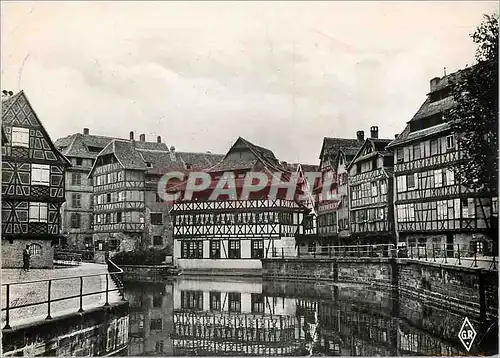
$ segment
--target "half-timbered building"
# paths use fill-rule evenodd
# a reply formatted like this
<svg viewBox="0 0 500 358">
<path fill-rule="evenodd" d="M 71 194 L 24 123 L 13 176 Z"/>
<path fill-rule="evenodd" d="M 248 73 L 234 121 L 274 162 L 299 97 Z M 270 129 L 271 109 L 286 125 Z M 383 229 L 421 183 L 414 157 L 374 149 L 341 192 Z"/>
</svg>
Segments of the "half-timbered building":
<svg viewBox="0 0 500 358">
<path fill-rule="evenodd" d="M 280 254 L 296 256 L 296 238 L 305 234 L 303 220 L 310 210 L 300 203 L 295 195 L 290 201 L 286 196 L 286 190 L 277 189 L 277 195 L 270 198 L 271 183 L 276 174 L 280 176 L 277 180 L 286 181 L 292 174 L 278 160 L 272 151 L 254 144 L 240 137 L 233 145 L 221 161 L 207 171 L 213 182 L 207 190 L 195 193 L 190 200 L 181 200 L 174 203 L 171 213 L 174 221 L 174 259 L 183 270 L 232 269 L 261 269 L 260 258 Z M 264 173 L 269 179 L 266 187 L 260 191 L 252 193 L 245 200 L 239 197 L 244 184 L 246 175 L 251 172 Z M 223 195 L 213 199 L 211 195 L 219 180 L 233 175 L 237 198 Z"/>
<path fill-rule="evenodd" d="M 480 253 L 484 251 L 491 251 L 492 238 L 497 236 L 498 204 L 496 195 L 489 193 L 478 193 L 460 184 L 453 168 L 456 163 L 466 159 L 459 147 L 457 139 L 446 120 L 446 116 L 455 104 L 451 92 L 450 81 L 461 74 L 461 71 L 441 78 L 437 77 L 430 80 L 430 91 L 425 101 L 400 135 L 387 146 L 394 152 L 395 199 L 397 232 L 401 241 L 412 247 L 428 248 L 430 254 L 433 246 L 441 254 L 445 246 L 449 256 L 457 253 L 459 243 L 462 255 L 470 253 L 477 249 Z"/>
<path fill-rule="evenodd" d="M 50 138 L 24 92 L 20 91 L 16 94 L 9 94 L 2 98 L 2 128 L 7 140 L 2 142 L 2 267 L 22 267 L 23 263 L 22 256 L 23 250 L 28 244 L 31 252 L 31 268 L 53 268 L 53 246 L 57 240 L 60 233 L 60 208 L 65 200 L 64 187 L 65 171 L 71 164 L 56 148 Z"/>
<path fill-rule="evenodd" d="M 68 168 L 65 182 L 66 194 L 66 202 L 63 204 L 61 212 L 62 225 L 61 229 L 65 242 L 62 243 L 65 247 L 82 250 L 91 250 L 94 248 L 92 236 L 93 234 L 93 186 L 92 179 L 88 175 L 98 155 L 114 138 L 110 137 L 95 135 L 90 134 L 89 128 L 84 128 L 82 133 L 77 133 L 55 140 L 55 146 L 72 162 L 72 167 Z"/>
<path fill-rule="evenodd" d="M 174 355 L 191 356 L 195 355 L 210 356 L 220 355 L 281 356 L 293 356 L 298 354 L 305 337 L 303 318 L 295 317 L 296 307 L 296 300 L 292 298 L 276 297 L 267 297 L 262 292 L 262 285 L 247 282 L 197 281 L 195 285 L 188 281 L 181 280 L 174 283 L 173 298 L 174 306 L 172 339 Z"/>
<path fill-rule="evenodd" d="M 337 222 L 337 243 L 341 245 L 350 245 L 350 238 L 349 201 L 348 171 L 347 168 L 350 163 L 354 159 L 362 144 L 363 143 L 358 141 L 357 146 L 347 147 L 342 147 L 339 149 L 336 174 L 337 172 L 337 187 L 338 203 L 336 212 Z"/>
<path fill-rule="evenodd" d="M 163 248 L 167 246 L 172 247 L 172 226 L 169 214 L 170 207 L 162 201 L 157 191 L 157 183 L 161 176 L 169 171 L 189 171 L 213 166 L 222 157 L 216 154 L 202 153 L 176 152 L 174 147 L 168 148 L 159 136 L 156 142 L 147 142 L 144 134 L 141 134 L 139 140 L 134 140 L 134 133 L 130 132 L 130 140 L 113 139 L 98 155 L 89 175 L 93 184 L 93 239 L 96 250 L 96 258 L 100 261 L 106 252 L 112 254 L 117 251 L 151 247 Z"/>
<path fill-rule="evenodd" d="M 385 149 L 391 139 L 378 139 L 378 127 L 372 126 L 370 131 L 371 136 L 363 144 L 354 158 L 347 166 L 348 172 L 349 202 L 351 238 L 353 242 L 368 244 L 395 244 L 396 240 L 394 231 L 392 186 L 393 180 L 393 155 Z"/>
<path fill-rule="evenodd" d="M 339 232 L 337 212 L 340 206 L 344 207 L 346 203 L 342 203 L 342 197 L 338 195 L 338 180 L 340 173 L 338 170 L 344 171 L 343 166 L 339 163 L 342 157 L 342 150 L 347 150 L 350 148 L 358 148 L 364 142 L 364 131 L 357 131 L 357 139 L 335 138 L 325 137 L 323 143 L 320 155 L 320 169 L 322 177 L 322 184 L 331 186 L 328 190 L 324 190 L 322 185 L 315 187 L 315 193 L 317 194 L 318 206 L 317 231 L 320 244 L 325 247 L 331 245 L 337 245 L 341 242 L 338 235 Z M 316 243 L 310 242 L 308 245 L 308 251 L 313 252 L 317 250 Z"/>
</svg>

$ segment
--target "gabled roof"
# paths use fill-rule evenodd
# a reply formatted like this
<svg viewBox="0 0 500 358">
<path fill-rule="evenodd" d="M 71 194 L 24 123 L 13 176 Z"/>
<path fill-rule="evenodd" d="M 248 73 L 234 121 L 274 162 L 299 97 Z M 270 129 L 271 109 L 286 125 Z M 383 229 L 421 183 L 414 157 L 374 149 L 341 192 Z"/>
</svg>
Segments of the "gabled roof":
<svg viewBox="0 0 500 358">
<path fill-rule="evenodd" d="M 27 107 L 32 111 L 29 114 L 20 109 L 18 113 L 24 113 L 22 120 L 26 121 L 26 125 L 33 127 L 37 127 L 36 130 L 39 130 L 53 153 L 57 158 L 59 163 L 67 167 L 71 167 L 71 162 L 58 150 L 52 141 L 42 122 L 38 117 L 26 94 L 22 90 L 17 93 L 7 98 L 2 98 L 2 130 L 4 124 L 10 125 L 13 120 L 19 120 L 20 117 L 16 117 L 14 104 L 22 100 Z M 23 106 L 18 103 L 18 107 Z"/>
<path fill-rule="evenodd" d="M 287 170 L 279 162 L 272 151 L 266 148 L 256 145 L 241 137 L 239 137 L 220 162 L 208 170 L 210 172 L 216 172 L 238 170 L 251 170 L 259 162 L 269 169 L 286 172 Z M 227 156 L 235 150 L 236 146 L 240 144 L 254 154 L 254 158 L 246 158 L 232 159 Z"/>
<path fill-rule="evenodd" d="M 384 148 L 393 140 L 389 139 L 367 138 L 363 144 L 359 149 L 356 154 L 346 167 L 349 168 L 355 163 L 371 157 L 378 156 L 386 156 L 393 155 Z M 371 152 L 367 154 L 362 155 L 364 149 L 369 146 L 371 147 Z"/>
<path fill-rule="evenodd" d="M 212 166 L 223 156 L 219 154 L 179 152 L 171 151 L 165 143 L 147 142 L 135 141 L 120 139 L 113 139 L 98 155 L 98 157 L 112 153 L 124 169 L 145 171 L 146 174 L 157 175 L 162 175 L 169 171 L 178 171 L 203 170 Z M 98 161 L 96 161 L 89 174 L 91 175 Z M 185 164 L 191 164 L 190 169 Z M 192 161 L 192 163 L 186 162 L 186 160 Z"/>
<path fill-rule="evenodd" d="M 341 147 L 355 147 L 360 145 L 357 139 L 345 138 L 340 138 L 324 137 L 322 147 L 320 153 L 319 159 L 323 158 L 324 154 L 337 155 L 338 151 Z"/>
</svg>

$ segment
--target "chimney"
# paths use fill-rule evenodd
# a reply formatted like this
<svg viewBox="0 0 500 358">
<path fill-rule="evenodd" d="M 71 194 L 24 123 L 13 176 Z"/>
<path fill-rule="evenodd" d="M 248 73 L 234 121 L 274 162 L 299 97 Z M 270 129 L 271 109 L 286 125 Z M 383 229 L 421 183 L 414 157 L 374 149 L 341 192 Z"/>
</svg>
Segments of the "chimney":
<svg viewBox="0 0 500 358">
<path fill-rule="evenodd" d="M 85 135 L 89 135 L 89 128 L 84 128 L 83 131 L 84 136 Z"/>
<path fill-rule="evenodd" d="M 435 77 L 430 80 L 430 92 L 432 92 L 436 90 L 437 86 L 438 85 L 440 81 L 440 77 Z"/>
<path fill-rule="evenodd" d="M 7 98 L 13 95 L 13 92 L 12 91 L 2 90 L 2 95 L 0 95 L 4 98 Z"/>
<path fill-rule="evenodd" d="M 157 143 L 161 143 L 161 136 L 157 136 Z"/>
<path fill-rule="evenodd" d="M 399 134 L 395 134 L 394 137 L 396 140 L 398 138 Z"/>
<path fill-rule="evenodd" d="M 141 134 L 140 136 L 140 140 L 141 142 L 145 142 L 145 134 Z"/>
<path fill-rule="evenodd" d="M 175 152 L 175 146 L 171 146 L 170 149 L 171 152 Z"/>
<path fill-rule="evenodd" d="M 373 139 L 377 139 L 378 137 L 378 127 L 376 126 L 372 126 L 370 129 L 370 137 Z"/>
<path fill-rule="evenodd" d="M 134 133 L 132 130 L 130 133 L 130 140 L 134 140 Z"/>
<path fill-rule="evenodd" d="M 207 154 L 211 154 L 211 151 L 206 151 Z"/>
<path fill-rule="evenodd" d="M 359 143 L 363 143 L 364 141 L 364 131 L 357 131 L 356 136 L 357 134 L 357 139 Z"/>
</svg>

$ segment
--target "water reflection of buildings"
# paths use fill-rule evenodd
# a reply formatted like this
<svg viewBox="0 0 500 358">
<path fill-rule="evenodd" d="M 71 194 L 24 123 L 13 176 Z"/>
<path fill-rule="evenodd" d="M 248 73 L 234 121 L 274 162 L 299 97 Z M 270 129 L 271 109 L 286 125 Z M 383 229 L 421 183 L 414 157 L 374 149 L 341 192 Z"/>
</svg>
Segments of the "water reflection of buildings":
<svg viewBox="0 0 500 358">
<path fill-rule="evenodd" d="M 172 285 L 147 283 L 139 285 L 128 285 L 126 294 L 130 304 L 129 356 L 161 355 L 159 356 L 172 355 L 172 348 L 170 336 L 172 325 Z"/>
<path fill-rule="evenodd" d="M 286 356 L 316 354 L 332 356 L 366 356 L 431 355 L 447 356 L 461 354 L 460 347 L 441 338 L 442 325 L 425 310 L 421 310 L 417 301 L 406 302 L 400 313 L 398 295 L 390 290 L 381 291 L 363 286 L 350 285 L 344 286 L 302 282 L 269 282 L 256 279 L 216 278 L 185 278 L 181 276 L 174 283 L 168 284 L 143 283 L 139 286 L 128 286 L 126 294 L 130 304 L 130 334 L 129 355 L 137 356 L 154 355 L 160 356 L 223 355 Z M 408 312 L 408 307 L 415 307 L 412 318 Z"/>
<path fill-rule="evenodd" d="M 253 282 L 201 281 L 179 280 L 174 286 L 174 331 L 172 335 L 174 351 L 174 355 L 295 355 L 300 348 L 300 343 L 304 338 L 304 333 L 301 327 L 301 321 L 295 316 L 296 308 L 296 300 L 278 297 L 267 297 L 262 294 L 262 284 Z"/>
</svg>

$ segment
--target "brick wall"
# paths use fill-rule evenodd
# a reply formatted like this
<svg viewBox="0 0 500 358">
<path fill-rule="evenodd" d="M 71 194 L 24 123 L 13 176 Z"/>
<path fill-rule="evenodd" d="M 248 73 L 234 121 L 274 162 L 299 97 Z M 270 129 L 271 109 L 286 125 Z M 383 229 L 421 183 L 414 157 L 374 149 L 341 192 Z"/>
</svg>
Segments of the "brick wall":
<svg viewBox="0 0 500 358">
<path fill-rule="evenodd" d="M 11 244 L 8 240 L 2 240 L 2 267 L 7 268 L 23 268 L 23 251 L 27 245 L 35 243 L 41 245 L 41 255 L 38 256 L 32 255 L 30 261 L 30 268 L 53 268 L 53 261 L 54 251 L 51 245 L 51 240 L 18 240 L 14 239 Z"/>
</svg>

